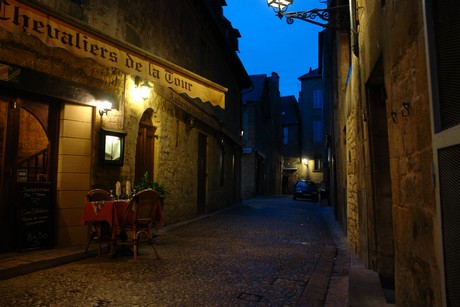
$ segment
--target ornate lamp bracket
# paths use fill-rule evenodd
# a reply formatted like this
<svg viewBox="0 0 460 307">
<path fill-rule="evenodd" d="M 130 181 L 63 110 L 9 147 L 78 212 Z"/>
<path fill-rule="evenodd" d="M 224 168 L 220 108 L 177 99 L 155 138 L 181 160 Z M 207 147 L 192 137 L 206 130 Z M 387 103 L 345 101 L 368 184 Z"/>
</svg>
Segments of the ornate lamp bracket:
<svg viewBox="0 0 460 307">
<path fill-rule="evenodd" d="M 349 5 L 340 6 L 323 9 L 313 9 L 304 11 L 294 12 L 288 12 L 279 10 L 276 14 L 280 19 L 285 17 L 288 24 L 292 24 L 294 21 L 294 19 L 299 19 L 322 27 L 331 29 L 339 31 L 345 31 L 350 29 L 349 22 Z"/>
</svg>

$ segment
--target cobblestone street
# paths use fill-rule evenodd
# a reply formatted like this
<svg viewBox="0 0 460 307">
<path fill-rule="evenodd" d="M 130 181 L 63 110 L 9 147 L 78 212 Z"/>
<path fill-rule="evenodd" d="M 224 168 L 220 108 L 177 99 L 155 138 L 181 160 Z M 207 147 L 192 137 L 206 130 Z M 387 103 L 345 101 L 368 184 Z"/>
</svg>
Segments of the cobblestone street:
<svg viewBox="0 0 460 307">
<path fill-rule="evenodd" d="M 156 260 L 152 248 L 142 245 L 137 261 L 128 256 L 121 256 L 111 260 L 106 255 L 91 258 L 17 277 L 0 281 L 0 306 L 216 306 L 321 306 L 326 298 L 332 268 L 336 254 L 336 248 L 319 204 L 302 201 L 293 201 L 290 196 L 270 198 L 256 198 L 204 218 L 168 229 L 158 238 L 157 249 L 161 259 Z M 338 298 L 345 307 L 347 299 L 338 294 Z"/>
</svg>

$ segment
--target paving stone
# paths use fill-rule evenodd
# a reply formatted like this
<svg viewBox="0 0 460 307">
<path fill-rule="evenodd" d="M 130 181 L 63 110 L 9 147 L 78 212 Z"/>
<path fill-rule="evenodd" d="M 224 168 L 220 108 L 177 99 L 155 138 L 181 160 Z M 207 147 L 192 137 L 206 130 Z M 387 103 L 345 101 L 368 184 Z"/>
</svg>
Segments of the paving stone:
<svg viewBox="0 0 460 307">
<path fill-rule="evenodd" d="M 293 201 L 291 197 L 277 197 L 269 201 L 265 198 L 256 198 L 209 216 L 165 230 L 158 239 L 157 249 L 162 259 L 158 260 L 149 246 L 142 246 L 137 261 L 128 255 L 110 259 L 105 255 L 81 260 L 0 281 L 0 306 L 40 305 L 71 306 L 211 306 L 215 305 L 234 306 L 316 306 L 316 302 L 324 305 L 328 297 L 333 298 L 327 295 L 331 275 L 342 268 L 334 268 L 337 249 L 324 217 L 324 208 L 316 203 Z M 343 282 L 335 284 L 336 297 L 345 298 L 348 290 Z M 304 305 L 306 297 L 309 305 Z"/>
</svg>

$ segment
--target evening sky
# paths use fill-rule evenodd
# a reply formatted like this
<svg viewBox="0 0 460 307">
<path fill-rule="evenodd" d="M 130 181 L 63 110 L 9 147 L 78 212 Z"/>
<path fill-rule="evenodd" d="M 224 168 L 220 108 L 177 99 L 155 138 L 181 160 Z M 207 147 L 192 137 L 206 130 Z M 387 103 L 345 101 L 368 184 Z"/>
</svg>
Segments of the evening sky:
<svg viewBox="0 0 460 307">
<path fill-rule="evenodd" d="M 310 68 L 314 69 L 318 68 L 318 34 L 324 28 L 297 19 L 292 25 L 288 25 L 285 18 L 280 20 L 275 14 L 272 8 L 268 8 L 266 0 L 226 0 L 228 6 L 224 6 L 224 14 L 231 23 L 233 27 L 239 30 L 242 37 L 239 40 L 239 50 L 238 55 L 249 75 L 262 74 L 270 76 L 272 72 L 278 73 L 280 80 L 280 88 L 281 96 L 295 95 L 297 99 L 300 88 L 299 77 L 309 72 Z M 315 8 L 324 8 L 324 4 L 317 0 L 297 0 L 289 9 L 289 11 L 300 11 Z"/>
</svg>

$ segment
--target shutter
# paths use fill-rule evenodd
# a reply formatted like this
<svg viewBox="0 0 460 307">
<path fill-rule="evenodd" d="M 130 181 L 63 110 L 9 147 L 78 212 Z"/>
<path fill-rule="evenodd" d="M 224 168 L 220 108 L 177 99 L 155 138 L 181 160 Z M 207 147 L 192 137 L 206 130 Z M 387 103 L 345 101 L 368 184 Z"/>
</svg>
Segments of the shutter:
<svg viewBox="0 0 460 307">
<path fill-rule="evenodd" d="M 436 62 L 438 93 L 441 130 L 445 130 L 460 124 L 460 52 L 460 19 L 458 13 L 460 9 L 460 1 L 456 0 L 437 0 L 432 2 L 433 8 L 434 29 L 436 56 Z"/>
<path fill-rule="evenodd" d="M 442 227 L 444 255 L 445 277 L 446 282 L 447 302 L 447 306 L 460 306 L 460 235 L 459 237 L 460 229 L 460 191 L 459 187 L 460 179 L 460 145 L 448 147 L 438 150 L 439 166 L 439 176 L 441 205 Z"/>
</svg>

